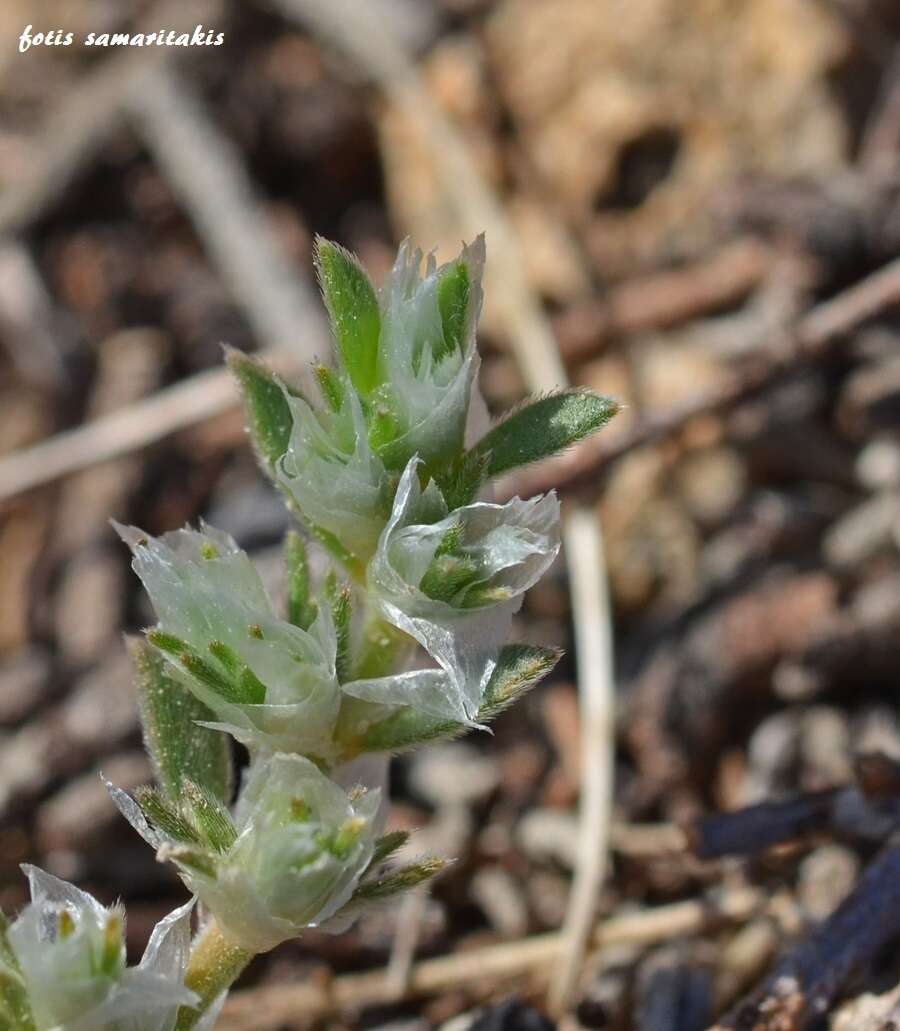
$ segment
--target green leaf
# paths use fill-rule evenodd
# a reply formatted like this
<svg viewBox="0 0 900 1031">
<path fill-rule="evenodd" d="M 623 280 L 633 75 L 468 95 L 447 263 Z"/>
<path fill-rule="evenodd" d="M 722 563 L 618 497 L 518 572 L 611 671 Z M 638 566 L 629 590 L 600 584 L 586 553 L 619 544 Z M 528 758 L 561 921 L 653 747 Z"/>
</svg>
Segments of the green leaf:
<svg viewBox="0 0 900 1031">
<path fill-rule="evenodd" d="M 343 545 L 337 537 L 330 531 L 316 524 L 308 523 L 307 527 L 309 531 L 336 560 L 342 564 L 355 579 L 361 582 L 365 580 L 365 565 L 356 555 Z"/>
<path fill-rule="evenodd" d="M 611 398 L 598 396 L 589 391 L 575 390 L 540 398 L 521 407 L 491 430 L 472 450 L 475 454 L 489 456 L 487 475 L 493 477 L 550 456 L 566 449 L 605 425 L 619 409 L 619 403 Z"/>
<path fill-rule="evenodd" d="M 368 276 L 356 258 L 342 247 L 318 237 L 316 243 L 316 261 L 322 293 L 331 318 L 339 355 L 353 386 L 362 398 L 367 398 L 378 384 L 377 363 L 380 328 L 380 314 L 376 292 Z"/>
<path fill-rule="evenodd" d="M 317 609 L 315 601 L 311 598 L 309 570 L 305 543 L 301 535 L 294 531 L 289 531 L 285 539 L 285 561 L 287 569 L 287 612 L 289 621 L 302 629 L 307 630 L 316 617 Z"/>
<path fill-rule="evenodd" d="M 329 573 L 324 585 L 324 594 L 330 606 L 337 639 L 336 658 L 336 670 L 339 683 L 349 681 L 352 668 L 352 660 L 350 635 L 352 612 L 350 587 L 346 585 L 338 587 L 334 573 Z"/>
<path fill-rule="evenodd" d="M 540 647 L 519 643 L 504 646 L 487 687 L 478 716 L 478 720 L 485 721 L 492 719 L 504 709 L 522 696 L 553 670 L 563 653 L 561 649 Z"/>
<path fill-rule="evenodd" d="M 183 805 L 190 814 L 192 824 L 205 843 L 215 851 L 221 853 L 227 852 L 235 842 L 237 834 L 234 824 L 228 811 L 224 804 L 192 781 L 186 779 L 183 783 Z"/>
<path fill-rule="evenodd" d="M 196 725 L 198 721 L 211 721 L 215 719 L 213 713 L 167 672 L 165 660 L 142 639 L 131 639 L 129 649 L 136 673 L 137 694 L 145 744 L 165 796 L 175 800 L 180 798 L 184 780 L 189 779 L 201 785 L 210 793 L 224 801 L 229 801 L 232 785 L 232 767 L 230 739 L 226 734 Z"/>
<path fill-rule="evenodd" d="M 460 260 L 451 264 L 443 274 L 437 286 L 437 299 L 443 328 L 443 347 L 434 349 L 435 364 L 455 350 L 462 350 L 464 339 L 470 287 L 469 268 L 464 261 Z"/>
<path fill-rule="evenodd" d="M 318 383 L 323 400 L 328 408 L 333 412 L 339 412 L 344 401 L 344 391 L 342 383 L 330 368 L 322 364 L 317 364 L 314 368 L 314 374 Z"/>
<path fill-rule="evenodd" d="M 379 901 L 390 897 L 402 891 L 412 888 L 433 877 L 446 867 L 446 861 L 438 858 L 428 858 L 393 871 L 384 877 L 362 882 L 357 888 L 351 899 L 351 903 Z"/>
<path fill-rule="evenodd" d="M 453 738 L 465 733 L 468 728 L 463 723 L 432 716 L 410 706 L 403 706 L 385 720 L 372 724 L 348 750 L 350 756 L 363 752 L 380 752 L 399 753 L 433 740 Z"/>
<path fill-rule="evenodd" d="M 277 462 L 287 451 L 293 426 L 293 418 L 282 386 L 273 373 L 261 363 L 234 349 L 228 349 L 227 354 L 227 363 L 237 379 L 242 393 L 248 424 L 248 429 L 262 463 L 270 472 L 274 471 Z"/>
<path fill-rule="evenodd" d="M 266 696 L 266 687 L 233 649 L 229 646 L 219 641 L 212 641 L 208 647 L 210 652 L 219 662 L 232 682 L 237 685 L 237 698 L 253 704 L 264 704 Z M 254 629 L 260 629 L 255 624 Z"/>
<path fill-rule="evenodd" d="M 150 824 L 164 835 L 176 842 L 187 844 L 200 844 L 201 840 L 191 824 L 176 811 L 176 802 L 171 803 L 152 787 L 146 786 L 135 789 L 134 800 Z"/>
<path fill-rule="evenodd" d="M 447 467 L 435 471 L 434 477 L 450 512 L 473 502 L 480 488 L 487 478 L 491 455 L 470 451 L 455 458 Z"/>
<path fill-rule="evenodd" d="M 371 861 L 367 869 L 371 870 L 385 862 L 408 841 L 410 835 L 408 831 L 398 830 L 385 834 L 377 839 Z"/>
<path fill-rule="evenodd" d="M 35 1025 L 24 981 L 21 976 L 19 964 L 7 937 L 8 917 L 0 910 L 0 1029 L 11 1031 L 35 1031 Z"/>
</svg>

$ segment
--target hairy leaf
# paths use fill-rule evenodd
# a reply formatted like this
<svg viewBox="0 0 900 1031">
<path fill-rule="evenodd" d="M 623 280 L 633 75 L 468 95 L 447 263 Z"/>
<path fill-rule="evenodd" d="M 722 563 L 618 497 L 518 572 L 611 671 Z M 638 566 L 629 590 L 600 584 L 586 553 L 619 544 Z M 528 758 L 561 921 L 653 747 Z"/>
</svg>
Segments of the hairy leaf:
<svg viewBox="0 0 900 1031">
<path fill-rule="evenodd" d="M 490 457 L 486 475 L 493 477 L 558 453 L 583 439 L 607 423 L 619 409 L 619 403 L 611 398 L 599 396 L 588 391 L 574 390 L 541 398 L 525 405 L 503 420 L 475 445 L 473 453 Z"/>
<path fill-rule="evenodd" d="M 330 315 L 338 349 L 343 365 L 354 387 L 361 397 L 367 398 L 377 385 L 377 363 L 380 328 L 380 315 L 377 297 L 368 276 L 355 257 L 338 245 L 320 238 L 316 241 L 316 261 L 322 293 Z"/>
<path fill-rule="evenodd" d="M 285 561 L 287 569 L 287 613 L 289 621 L 304 630 L 309 628 L 316 616 L 317 608 L 315 601 L 311 598 L 309 570 L 305 543 L 301 535 L 294 531 L 289 531 L 285 539 Z"/>
<path fill-rule="evenodd" d="M 227 362 L 237 379 L 243 396 L 249 432 L 261 460 L 270 472 L 274 471 L 275 465 L 288 448 L 293 424 L 293 418 L 282 387 L 272 372 L 261 363 L 234 349 L 228 349 Z"/>
<path fill-rule="evenodd" d="M 437 287 L 437 298 L 443 330 L 443 348 L 435 348 L 434 357 L 436 363 L 455 350 L 462 351 L 463 347 L 469 298 L 469 268 L 465 261 L 460 260 L 451 264 L 442 275 Z"/>
<path fill-rule="evenodd" d="M 145 743 L 164 794 L 171 799 L 180 798 L 185 778 L 196 782 L 217 798 L 227 801 L 231 795 L 232 769 L 230 740 L 226 734 L 199 726 L 197 721 L 211 721 L 215 716 L 168 673 L 164 659 L 143 640 L 135 639 L 128 643 L 135 670 L 139 707 Z"/>
</svg>

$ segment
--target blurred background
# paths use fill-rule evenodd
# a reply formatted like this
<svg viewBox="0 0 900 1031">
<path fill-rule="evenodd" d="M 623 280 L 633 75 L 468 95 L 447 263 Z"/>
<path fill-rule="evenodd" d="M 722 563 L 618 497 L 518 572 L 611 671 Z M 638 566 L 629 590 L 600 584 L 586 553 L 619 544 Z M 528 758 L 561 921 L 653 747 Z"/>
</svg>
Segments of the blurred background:
<svg viewBox="0 0 900 1031">
<path fill-rule="evenodd" d="M 850 894 L 877 841 L 808 841 L 741 865 L 696 857 L 680 829 L 703 813 L 849 783 L 858 751 L 900 755 L 897 696 L 900 660 L 900 274 L 900 9 L 890 0 L 270 0 L 160 4 L 133 0 L 3 0 L 0 24 L 0 904 L 13 912 L 25 898 L 17 863 L 31 861 L 129 909 L 129 943 L 140 950 L 154 921 L 183 898 L 183 887 L 114 812 L 97 773 L 128 789 L 148 780 L 122 637 L 152 618 L 109 517 L 159 533 L 203 516 L 250 550 L 277 596 L 285 510 L 255 465 L 221 361 L 221 344 L 268 353 L 288 372 L 329 351 L 310 265 L 315 233 L 347 245 L 381 281 L 403 236 L 446 260 L 481 229 L 488 234 L 487 298 L 480 336 L 483 393 L 493 413 L 567 381 L 620 397 L 627 409 L 586 447 L 501 485 L 506 494 L 552 488 L 597 513 L 603 526 L 615 645 L 618 741 L 609 874 L 596 900 L 601 918 L 745 889 L 782 900 L 776 917 L 621 943 L 587 959 L 566 1027 L 701 1028 L 763 975 L 773 956 Z M 419 830 L 418 849 L 459 857 L 428 900 L 371 915 L 343 937 L 310 936 L 255 962 L 242 983 L 246 990 L 350 975 L 348 1013 L 318 1013 L 323 1026 L 420 1030 L 460 1018 L 454 1027 L 545 1028 L 532 1010 L 549 973 L 515 951 L 523 940 L 561 928 L 577 856 L 582 747 L 568 582 L 562 562 L 528 597 L 516 628 L 520 638 L 569 649 L 557 672 L 485 734 L 394 763 L 394 825 Z M 199 24 L 225 33 L 221 47 L 84 46 L 86 34 L 191 31 Z M 488 977 L 450 968 L 430 987 L 410 987 L 409 960 L 500 947 Z M 16 47 L 24 26 L 73 32 L 73 45 Z M 396 1002 L 352 977 L 392 963 Z M 234 1028 L 306 1026 L 298 1014 L 233 1023 Z M 652 1023 L 662 983 L 680 1023 Z M 756 927 L 755 951 L 739 952 L 740 934 Z M 900 978 L 897 960 L 881 972 L 883 988 Z M 522 1002 L 481 1010 L 515 991 Z"/>
</svg>

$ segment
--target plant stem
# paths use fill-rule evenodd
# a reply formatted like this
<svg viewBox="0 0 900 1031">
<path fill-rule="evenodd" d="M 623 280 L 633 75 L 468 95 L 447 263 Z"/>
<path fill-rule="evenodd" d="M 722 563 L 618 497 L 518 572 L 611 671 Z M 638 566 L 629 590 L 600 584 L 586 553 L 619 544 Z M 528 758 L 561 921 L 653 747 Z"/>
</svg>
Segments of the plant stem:
<svg viewBox="0 0 900 1031">
<path fill-rule="evenodd" d="M 179 1011 L 175 1031 L 187 1031 L 194 1026 L 210 1005 L 232 984 L 253 958 L 253 954 L 230 941 L 224 936 L 215 920 L 211 918 L 195 938 L 185 978 L 185 985 L 200 997 L 199 1008 L 183 1007 Z"/>
</svg>

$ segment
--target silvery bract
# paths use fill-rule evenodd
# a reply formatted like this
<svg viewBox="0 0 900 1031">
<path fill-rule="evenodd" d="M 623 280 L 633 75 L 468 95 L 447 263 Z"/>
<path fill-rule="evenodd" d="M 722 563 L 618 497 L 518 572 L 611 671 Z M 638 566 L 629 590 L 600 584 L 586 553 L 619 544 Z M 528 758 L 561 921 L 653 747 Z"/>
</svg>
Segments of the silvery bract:
<svg viewBox="0 0 900 1031">
<path fill-rule="evenodd" d="M 276 469 L 276 482 L 293 502 L 304 521 L 315 531 L 325 529 L 364 564 L 374 551 L 390 507 L 388 476 L 383 462 L 370 447 L 367 428 L 358 396 L 345 381 L 340 411 L 316 411 L 302 398 L 283 390 L 294 421 L 289 444 Z"/>
<path fill-rule="evenodd" d="M 380 386 L 371 400 L 374 411 L 383 403 L 395 424 L 381 453 L 389 467 L 400 471 L 411 457 L 417 454 L 429 468 L 449 460 L 461 451 L 472 388 L 480 364 L 474 335 L 482 301 L 481 282 L 485 256 L 484 241 L 483 236 L 465 248 L 457 261 L 438 268 L 433 254 L 426 259 L 423 278 L 420 274 L 423 257 L 420 250 L 411 251 L 409 242 L 405 240 L 380 294 L 381 322 L 378 355 Z M 447 273 L 462 262 L 467 272 L 466 306 L 461 315 L 458 339 L 446 339 L 446 313 L 441 314 L 439 288 Z"/>
<path fill-rule="evenodd" d="M 186 851 L 174 843 L 161 849 L 161 858 L 170 858 L 179 868 L 186 883 L 211 911 L 225 934 L 248 951 L 264 952 L 312 927 L 322 926 L 347 904 L 372 857 L 378 822 L 380 791 L 360 789 L 349 793 L 323 775 L 312 762 L 299 756 L 279 754 L 256 762 L 251 768 L 235 812 L 235 840 L 228 850 L 198 855 L 195 849 Z"/>
<path fill-rule="evenodd" d="M 126 968 L 123 912 L 118 906 L 108 910 L 88 894 L 33 866 L 22 866 L 30 884 L 32 900 L 6 932 L 29 995 L 37 1031 L 173 1031 L 179 1006 L 195 1004 L 198 998 L 182 984 L 190 946 L 190 917 L 193 901 L 172 913 L 157 925 L 138 968 Z"/>
<path fill-rule="evenodd" d="M 133 567 L 143 582 L 156 611 L 163 636 L 149 636 L 160 647 L 180 679 L 217 717 L 214 727 L 227 731 L 249 746 L 264 751 L 297 751 L 329 760 L 333 728 L 341 698 L 335 670 L 336 638 L 328 607 L 322 605 L 308 632 L 276 617 L 254 566 L 230 536 L 205 525 L 198 531 L 183 529 L 152 539 L 133 527 L 115 526 L 134 554 Z"/>
<path fill-rule="evenodd" d="M 434 520 L 435 496 L 431 490 L 421 491 L 416 460 L 410 460 L 397 489 L 392 513 L 367 572 L 367 593 L 385 620 L 416 639 L 439 664 L 441 671 L 425 671 L 343 685 L 346 692 L 370 701 L 412 705 L 439 717 L 474 723 L 500 648 L 508 639 L 513 615 L 521 605 L 523 593 L 541 577 L 559 550 L 559 504 L 553 493 L 526 501 L 516 498 L 503 505 L 477 502 Z"/>
</svg>

